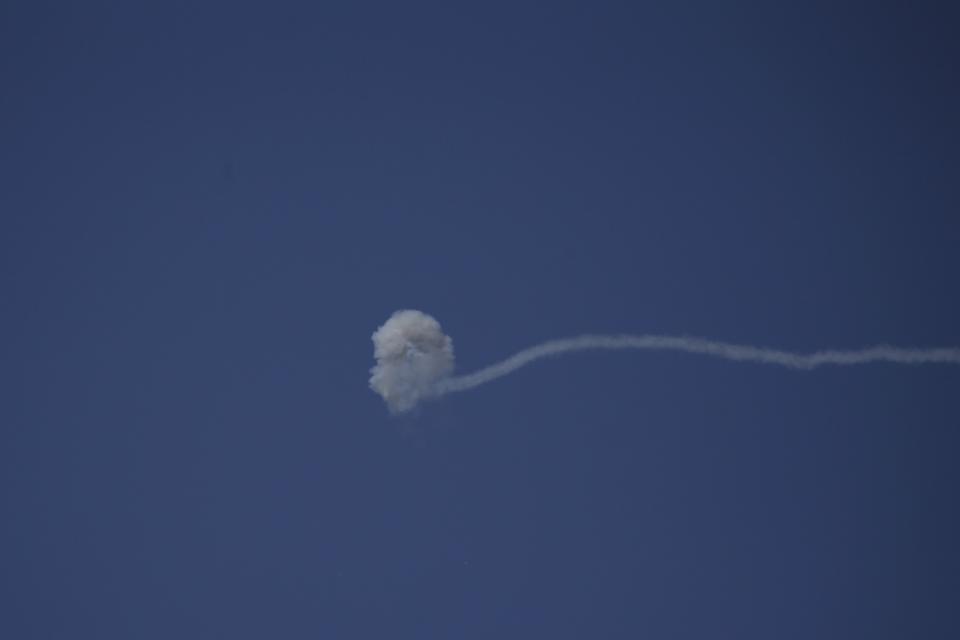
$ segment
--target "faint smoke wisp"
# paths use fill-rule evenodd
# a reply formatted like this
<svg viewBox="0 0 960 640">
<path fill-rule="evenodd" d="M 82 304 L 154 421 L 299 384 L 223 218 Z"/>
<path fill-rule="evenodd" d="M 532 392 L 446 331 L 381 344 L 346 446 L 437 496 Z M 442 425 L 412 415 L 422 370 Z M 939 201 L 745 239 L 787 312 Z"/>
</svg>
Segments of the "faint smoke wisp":
<svg viewBox="0 0 960 640">
<path fill-rule="evenodd" d="M 794 369 L 809 370 L 825 365 L 851 365 L 884 362 L 903 364 L 918 364 L 941 363 L 960 364 L 960 349 L 945 348 L 923 349 L 910 349 L 882 345 L 851 351 L 828 350 L 805 354 L 713 341 L 700 338 L 651 335 L 617 335 L 611 336 L 585 335 L 577 337 L 546 342 L 521 351 L 503 361 L 471 374 L 439 381 L 439 395 L 471 389 L 506 375 L 538 359 L 583 350 L 624 350 L 628 349 L 669 350 L 714 356 L 730 360 L 771 364 Z"/>
<path fill-rule="evenodd" d="M 523 350 L 500 362 L 470 374 L 452 378 L 453 354 L 452 340 L 444 334 L 436 320 L 418 311 L 401 311 L 396 313 L 373 335 L 377 365 L 373 367 L 370 384 L 387 402 L 393 412 L 402 412 L 413 408 L 420 399 L 468 390 L 507 375 L 539 359 L 583 350 L 670 350 L 712 356 L 734 361 L 746 361 L 808 371 L 824 365 L 844 366 L 884 362 L 899 364 L 960 364 L 960 348 L 908 348 L 880 345 L 854 350 L 825 350 L 805 354 L 682 336 L 638 335 L 588 335 L 549 341 Z"/>
</svg>

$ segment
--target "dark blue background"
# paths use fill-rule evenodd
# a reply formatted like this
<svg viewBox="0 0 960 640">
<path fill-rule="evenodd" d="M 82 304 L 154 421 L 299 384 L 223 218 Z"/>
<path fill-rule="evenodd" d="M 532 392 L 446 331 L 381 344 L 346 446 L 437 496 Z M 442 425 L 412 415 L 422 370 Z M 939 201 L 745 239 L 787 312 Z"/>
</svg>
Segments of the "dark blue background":
<svg viewBox="0 0 960 640">
<path fill-rule="evenodd" d="M 4 638 L 955 638 L 960 635 L 959 368 L 876 365 L 802 373 L 671 353 L 598 353 L 539 363 L 497 382 L 394 420 L 366 385 L 373 331 L 396 308 L 416 307 L 436 316 L 455 340 L 460 372 L 479 368 L 541 340 L 586 332 L 683 333 L 802 351 L 888 342 L 910 346 L 960 345 L 958 18 L 942 7 L 783 3 L 420 4 L 128 3 L 4 3 L 0 9 L 0 324 L 0 635 Z"/>
</svg>

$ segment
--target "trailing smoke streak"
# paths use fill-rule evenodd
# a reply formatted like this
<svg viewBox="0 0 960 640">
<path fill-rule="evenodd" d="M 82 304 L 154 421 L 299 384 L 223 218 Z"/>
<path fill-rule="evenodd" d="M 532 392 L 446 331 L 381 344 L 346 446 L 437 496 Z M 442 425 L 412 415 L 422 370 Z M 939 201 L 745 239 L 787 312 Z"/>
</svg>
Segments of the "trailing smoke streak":
<svg viewBox="0 0 960 640">
<path fill-rule="evenodd" d="M 960 364 L 960 348 L 915 349 L 880 345 L 850 351 L 826 350 L 805 354 L 682 336 L 638 335 L 589 335 L 549 341 L 523 350 L 500 362 L 470 374 L 451 378 L 454 366 L 453 342 L 434 318 L 417 310 L 403 310 L 395 313 L 372 335 L 376 364 L 371 370 L 370 387 L 384 399 L 392 412 L 401 413 L 411 410 L 423 399 L 469 390 L 509 374 L 539 359 L 584 350 L 668 350 L 713 356 L 729 360 L 754 362 L 801 370 L 809 370 L 826 365 L 846 366 L 879 362 L 902 364 Z"/>
<path fill-rule="evenodd" d="M 803 354 L 709 340 L 700 338 L 651 335 L 634 336 L 630 335 L 586 335 L 577 337 L 550 341 L 523 350 L 500 362 L 470 374 L 438 380 L 433 393 L 438 396 L 471 389 L 509 374 L 538 359 L 583 350 L 623 350 L 628 349 L 669 350 L 708 355 L 735 361 L 746 361 L 777 365 L 791 369 L 809 370 L 825 365 L 847 366 L 877 362 L 888 362 L 900 364 L 928 364 L 933 363 L 960 364 L 960 349 L 950 348 L 914 349 L 880 345 L 852 351 L 829 350 Z"/>
</svg>

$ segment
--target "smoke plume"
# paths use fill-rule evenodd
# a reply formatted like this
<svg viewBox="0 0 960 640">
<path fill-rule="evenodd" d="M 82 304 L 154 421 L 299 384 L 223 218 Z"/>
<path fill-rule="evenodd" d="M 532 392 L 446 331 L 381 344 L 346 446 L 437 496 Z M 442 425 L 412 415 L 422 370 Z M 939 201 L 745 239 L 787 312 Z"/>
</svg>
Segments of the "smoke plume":
<svg viewBox="0 0 960 640">
<path fill-rule="evenodd" d="M 430 316 L 415 310 L 396 311 L 373 335 L 374 355 L 377 363 L 371 370 L 370 387 L 383 397 L 392 412 L 397 413 L 408 411 L 416 406 L 420 399 L 436 394 L 438 382 L 450 375 L 453 369 L 454 361 L 452 340 L 444 334 L 438 322 Z"/>
<path fill-rule="evenodd" d="M 960 364 L 960 348 L 918 349 L 879 345 L 856 350 L 826 350 L 805 354 L 682 336 L 638 335 L 588 335 L 550 341 L 523 350 L 500 362 L 470 374 L 453 378 L 453 341 L 444 334 L 436 320 L 418 311 L 398 311 L 373 334 L 377 364 L 371 371 L 370 386 L 384 398 L 393 412 L 402 412 L 413 408 L 420 399 L 468 390 L 507 375 L 538 359 L 583 350 L 669 350 L 712 356 L 734 361 L 747 361 L 808 371 L 825 365 L 845 366 L 881 362 L 900 364 Z"/>
</svg>

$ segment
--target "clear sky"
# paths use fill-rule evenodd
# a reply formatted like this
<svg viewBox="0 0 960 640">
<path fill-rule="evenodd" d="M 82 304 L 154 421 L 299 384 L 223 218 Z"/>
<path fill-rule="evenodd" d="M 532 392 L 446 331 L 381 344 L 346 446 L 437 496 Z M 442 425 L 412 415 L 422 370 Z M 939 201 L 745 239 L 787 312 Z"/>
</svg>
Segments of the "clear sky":
<svg viewBox="0 0 960 640">
<path fill-rule="evenodd" d="M 417 308 L 435 316 L 455 341 L 458 372 L 472 371 L 540 341 L 588 332 L 687 334 L 799 351 L 889 343 L 911 346 L 960 346 L 960 105 L 958 20 L 947 3 L 901 3 L 898 9 L 842 3 L 247 3 L 14 2 L 0 4 L 0 636 L 9 639 L 404 638 L 955 638 L 960 636 L 960 466 L 960 367 L 880 365 L 798 372 L 674 353 L 584 353 L 532 365 L 506 378 L 394 419 L 367 385 L 372 333 L 396 308 Z"/>
</svg>

